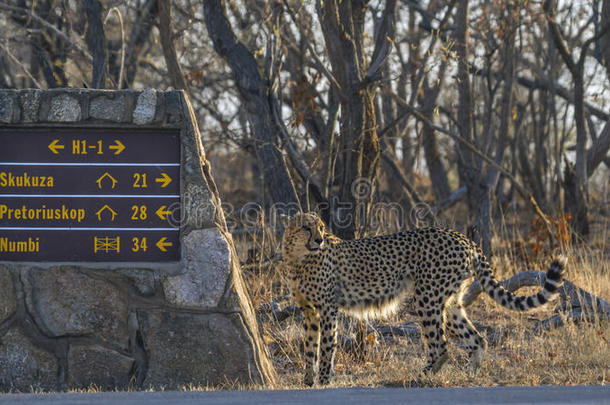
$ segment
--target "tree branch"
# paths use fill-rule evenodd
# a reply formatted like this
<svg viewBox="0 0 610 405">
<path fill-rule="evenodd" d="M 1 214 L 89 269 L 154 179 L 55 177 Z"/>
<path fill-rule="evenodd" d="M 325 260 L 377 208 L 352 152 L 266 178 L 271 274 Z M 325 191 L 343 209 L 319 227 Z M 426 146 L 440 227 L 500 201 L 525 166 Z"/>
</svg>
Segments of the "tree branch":
<svg viewBox="0 0 610 405">
<path fill-rule="evenodd" d="M 551 83 L 550 81 L 542 79 L 533 80 L 523 77 L 517 77 L 517 82 L 521 85 L 531 89 L 554 90 L 556 94 L 570 103 L 574 103 L 574 98 L 572 93 L 558 83 Z M 607 121 L 610 119 L 610 115 L 593 105 L 585 101 L 584 105 L 591 114 L 602 120 Z M 478 71 L 476 74 L 484 75 L 485 71 L 483 70 L 479 73 Z"/>
<path fill-rule="evenodd" d="M 248 115 L 255 141 L 254 146 L 258 164 L 262 172 L 265 183 L 274 203 L 298 204 L 299 200 L 290 176 L 283 158 L 277 147 L 277 139 L 279 124 L 275 121 L 270 103 L 271 90 L 267 81 L 263 80 L 256 61 L 251 52 L 236 38 L 225 12 L 224 0 L 206 0 L 203 4 L 205 23 L 216 52 L 226 62 L 230 69 Z"/>
<path fill-rule="evenodd" d="M 146 0 L 144 4 L 140 5 L 137 10 L 137 18 L 133 24 L 133 28 L 129 37 L 130 39 L 127 47 L 125 67 L 126 66 L 125 83 L 124 87 L 128 88 L 132 86 L 136 76 L 137 70 L 141 63 L 138 59 L 150 35 L 153 25 L 153 21 L 158 13 L 157 0 Z"/>
<path fill-rule="evenodd" d="M 321 71 L 324 75 L 340 93 L 341 87 L 337 80 L 332 73 L 325 65 L 319 57 L 316 52 L 311 43 L 313 41 L 306 40 L 303 41 L 310 53 L 316 63 L 316 65 Z M 297 20 L 296 16 L 286 0 L 284 0 L 284 5 L 294 24 L 297 24 Z"/>
<path fill-rule="evenodd" d="M 469 150 L 477 155 L 487 163 L 499 171 L 508 178 L 515 187 L 516 191 L 525 198 L 529 198 L 531 194 L 526 188 L 519 183 L 512 173 L 494 161 L 482 152 L 469 141 L 454 133 L 442 127 L 436 125 L 424 116 L 422 115 L 420 111 L 413 107 L 392 92 L 393 97 L 417 119 L 431 128 L 437 131 L 447 135 L 453 139 L 461 143 Z"/>
<path fill-rule="evenodd" d="M 554 8 L 555 2 L 554 0 L 544 0 L 543 9 L 546 15 L 549 31 L 554 42 L 561 56 L 569 70 L 573 75 L 577 75 L 577 65 L 573 58 L 564 41 L 563 36 L 559 27 L 555 20 Z"/>
<path fill-rule="evenodd" d="M 71 40 L 67 35 L 52 24 L 51 24 L 44 19 L 40 17 L 32 10 L 10 5 L 2 2 L 0 2 L 0 9 L 11 11 L 18 12 L 25 15 L 34 20 L 55 33 L 66 42 L 77 50 L 90 62 L 94 59 L 93 58 L 86 49 L 77 43 Z"/>
<path fill-rule="evenodd" d="M 404 193 L 408 198 L 411 209 L 422 201 L 415 189 L 408 181 L 403 171 L 396 162 L 388 145 L 385 137 L 380 137 L 381 156 L 387 172 L 389 172 L 390 178 L 397 179 L 403 189 Z"/>
<path fill-rule="evenodd" d="M 587 152 L 587 175 L 591 176 L 595 170 L 604 159 L 610 149 L 610 121 L 607 121 L 602 131 L 593 142 L 591 146 Z"/>
<path fill-rule="evenodd" d="M 377 32 L 375 46 L 370 65 L 366 72 L 365 81 L 369 83 L 380 77 L 381 69 L 386 62 L 391 52 L 395 34 L 395 22 L 397 6 L 396 0 L 388 0 L 386 3 L 382 18 L 381 24 Z"/>
</svg>

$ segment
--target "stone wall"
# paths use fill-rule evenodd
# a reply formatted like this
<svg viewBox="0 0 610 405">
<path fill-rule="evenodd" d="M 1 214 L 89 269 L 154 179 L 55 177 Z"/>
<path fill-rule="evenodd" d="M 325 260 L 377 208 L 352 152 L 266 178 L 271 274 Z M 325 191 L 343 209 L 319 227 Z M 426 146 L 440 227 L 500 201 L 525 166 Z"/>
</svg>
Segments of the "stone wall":
<svg viewBox="0 0 610 405">
<path fill-rule="evenodd" d="M 180 235 L 182 249 L 180 263 L 34 263 L 0 262 L 0 391 L 61 390 L 94 386 L 104 389 L 141 388 L 177 388 L 184 385 L 214 385 L 230 382 L 269 384 L 274 382 L 275 375 L 263 346 L 250 302 L 243 286 L 231 238 L 227 231 L 218 196 L 204 152 L 199 131 L 190 104 L 181 91 L 111 91 L 60 89 L 44 91 L 38 90 L 0 90 L 0 127 L 44 127 L 139 128 L 173 128 L 180 129 L 182 162 L 181 173 L 182 222 Z"/>
</svg>

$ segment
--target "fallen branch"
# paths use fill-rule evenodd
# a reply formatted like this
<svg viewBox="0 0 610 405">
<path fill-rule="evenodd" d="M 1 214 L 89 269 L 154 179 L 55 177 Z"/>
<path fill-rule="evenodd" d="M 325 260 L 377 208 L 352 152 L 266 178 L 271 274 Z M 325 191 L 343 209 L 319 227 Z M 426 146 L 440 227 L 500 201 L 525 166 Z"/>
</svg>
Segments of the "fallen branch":
<svg viewBox="0 0 610 405">
<path fill-rule="evenodd" d="M 384 337 L 407 337 L 412 340 L 417 341 L 420 339 L 421 333 L 420 327 L 414 322 L 407 322 L 396 325 L 382 325 L 372 328 L 374 332 Z"/>
<path fill-rule="evenodd" d="M 581 308 L 586 311 L 590 311 L 594 310 L 600 313 L 610 313 L 610 303 L 602 298 L 595 296 L 570 282 L 566 280 L 563 285 L 558 291 L 562 302 L 561 310 L 574 310 L 577 308 Z M 546 280 L 546 274 L 539 271 L 530 270 L 521 272 L 504 281 L 498 283 L 509 291 L 513 292 L 523 287 L 530 286 L 537 286 L 542 287 Z M 482 291 L 479 281 L 475 280 L 466 293 L 463 300 L 464 306 L 469 306 L 478 296 Z"/>
<path fill-rule="evenodd" d="M 273 257 L 266 260 L 261 261 L 257 261 L 253 263 L 251 262 L 245 262 L 240 264 L 242 271 L 247 270 L 251 271 L 256 270 L 262 270 L 262 269 L 277 265 L 277 263 L 281 261 L 281 256 L 279 257 Z"/>
<path fill-rule="evenodd" d="M 547 319 L 536 323 L 534 327 L 534 333 L 538 333 L 560 327 L 565 325 L 566 322 L 578 323 L 585 322 L 596 322 L 602 320 L 610 320 L 610 303 L 603 299 L 592 294 L 568 281 L 564 281 L 563 286 L 558 291 L 561 302 L 561 306 L 557 309 L 562 312 Z M 546 274 L 542 272 L 529 270 L 521 272 L 506 280 L 498 283 L 509 291 L 513 292 L 525 286 L 543 286 L 546 280 Z M 482 291 L 477 279 L 469 288 L 464 297 L 464 305 L 468 306 L 475 300 Z"/>
<path fill-rule="evenodd" d="M 413 342 L 418 342 L 421 337 L 421 331 L 419 326 L 413 322 L 407 322 L 396 325 L 379 325 L 375 326 L 367 325 L 365 335 L 360 343 L 356 332 L 356 337 L 349 336 L 342 333 L 338 333 L 338 344 L 345 352 L 357 356 L 361 361 L 365 358 L 370 349 L 381 341 L 392 340 L 397 337 L 404 337 L 408 338 Z"/>
<path fill-rule="evenodd" d="M 300 308 L 296 305 L 291 305 L 281 309 L 279 305 L 276 301 L 272 301 L 271 303 L 263 305 L 257 310 L 258 313 L 264 315 L 269 318 L 274 319 L 278 322 L 281 322 L 291 317 L 296 316 L 300 316 L 302 312 Z"/>
<path fill-rule="evenodd" d="M 602 320 L 610 320 L 610 313 L 598 313 L 576 310 L 577 311 L 572 311 L 566 314 L 559 314 L 545 320 L 537 322 L 534 327 L 534 333 L 539 333 L 564 326 L 566 322 L 576 323 L 587 322 L 596 322 Z"/>
</svg>

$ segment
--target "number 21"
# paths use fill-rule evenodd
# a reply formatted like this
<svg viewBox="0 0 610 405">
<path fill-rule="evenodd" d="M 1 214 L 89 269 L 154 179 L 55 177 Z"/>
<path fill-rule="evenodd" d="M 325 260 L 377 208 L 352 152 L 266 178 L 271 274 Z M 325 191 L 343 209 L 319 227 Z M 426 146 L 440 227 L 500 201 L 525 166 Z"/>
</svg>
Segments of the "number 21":
<svg viewBox="0 0 610 405">
<path fill-rule="evenodd" d="M 146 173 L 134 173 L 133 178 L 134 178 L 133 187 L 136 188 L 147 188 L 147 178 Z"/>
</svg>

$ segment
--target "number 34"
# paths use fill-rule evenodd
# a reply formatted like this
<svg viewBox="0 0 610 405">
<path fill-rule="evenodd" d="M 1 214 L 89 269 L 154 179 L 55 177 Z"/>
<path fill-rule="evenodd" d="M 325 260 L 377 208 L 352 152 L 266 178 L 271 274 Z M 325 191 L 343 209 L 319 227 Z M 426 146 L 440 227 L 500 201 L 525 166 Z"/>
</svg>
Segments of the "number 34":
<svg viewBox="0 0 610 405">
<path fill-rule="evenodd" d="M 133 252 L 143 251 L 146 252 L 147 250 L 147 238 L 145 237 L 140 238 L 136 237 L 133 237 L 132 240 L 133 244 L 132 249 Z"/>
</svg>

